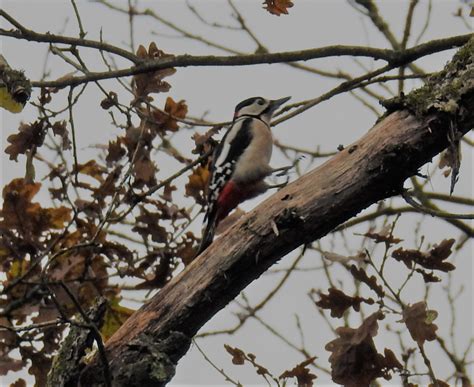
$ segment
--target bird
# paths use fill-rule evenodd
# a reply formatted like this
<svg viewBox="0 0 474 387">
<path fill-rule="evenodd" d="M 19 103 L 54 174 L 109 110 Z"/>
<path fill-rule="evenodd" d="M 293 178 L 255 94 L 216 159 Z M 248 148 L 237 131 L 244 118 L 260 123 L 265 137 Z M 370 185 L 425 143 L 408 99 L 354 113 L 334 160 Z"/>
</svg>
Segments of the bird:
<svg viewBox="0 0 474 387">
<path fill-rule="evenodd" d="M 31 95 L 31 85 L 29 81 L 25 76 L 23 72 L 17 70 L 13 70 L 8 64 L 4 57 L 0 54 L 0 106 L 13 113 L 18 113 L 22 111 L 26 103 L 29 99 Z"/>
<path fill-rule="evenodd" d="M 291 97 L 272 100 L 259 97 L 253 97 L 244 100 L 236 105 L 233 120 L 221 141 L 215 148 L 210 167 L 210 175 L 207 192 L 207 208 L 204 219 L 204 229 L 197 255 L 203 252 L 213 241 L 217 225 L 235 208 L 241 203 L 257 196 L 272 188 L 263 180 L 268 176 L 277 171 L 286 170 L 291 167 L 274 169 L 269 165 L 272 153 L 273 141 L 270 125 L 272 117 L 278 108 L 288 101 Z"/>
</svg>

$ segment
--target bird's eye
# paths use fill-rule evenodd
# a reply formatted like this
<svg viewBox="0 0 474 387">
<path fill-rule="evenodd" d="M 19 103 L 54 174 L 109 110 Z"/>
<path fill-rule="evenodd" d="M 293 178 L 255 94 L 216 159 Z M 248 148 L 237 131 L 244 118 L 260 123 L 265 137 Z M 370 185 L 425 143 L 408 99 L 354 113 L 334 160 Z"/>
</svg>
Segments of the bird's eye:
<svg viewBox="0 0 474 387">
<path fill-rule="evenodd" d="M 262 99 L 258 100 L 257 102 L 259 105 L 263 105 L 264 104 L 264 100 Z"/>
</svg>

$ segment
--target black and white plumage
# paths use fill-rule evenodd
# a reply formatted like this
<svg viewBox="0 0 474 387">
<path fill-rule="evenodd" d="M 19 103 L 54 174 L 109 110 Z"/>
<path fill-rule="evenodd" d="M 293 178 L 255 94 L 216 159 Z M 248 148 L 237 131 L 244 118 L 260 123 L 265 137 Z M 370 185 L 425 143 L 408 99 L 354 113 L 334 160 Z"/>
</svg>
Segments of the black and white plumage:
<svg viewBox="0 0 474 387">
<path fill-rule="evenodd" d="M 215 150 L 210 168 L 211 176 L 208 188 L 208 208 L 204 219 L 206 223 L 198 253 L 199 254 L 211 244 L 218 223 L 243 201 L 250 199 L 266 191 L 268 187 L 264 179 L 274 171 L 269 165 L 273 146 L 273 140 L 270 128 L 270 122 L 273 114 L 282 104 L 288 101 L 290 97 L 274 100 L 270 100 L 259 97 L 253 97 L 240 102 L 236 107 L 232 124 Z"/>
</svg>

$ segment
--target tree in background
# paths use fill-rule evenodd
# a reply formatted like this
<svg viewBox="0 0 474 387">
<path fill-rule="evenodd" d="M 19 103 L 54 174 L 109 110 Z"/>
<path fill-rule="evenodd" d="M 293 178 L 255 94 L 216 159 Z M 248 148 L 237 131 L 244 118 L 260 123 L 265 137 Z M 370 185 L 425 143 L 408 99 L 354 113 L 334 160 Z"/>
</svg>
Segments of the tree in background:
<svg viewBox="0 0 474 387">
<path fill-rule="evenodd" d="M 0 216 L 0 260 L 3 272 L 0 304 L 1 374 L 28 368 L 39 386 L 49 385 L 129 385 L 166 384 L 194 338 L 195 348 L 228 384 L 241 385 L 232 364 L 250 366 L 264 383 L 312 385 L 317 378 L 348 386 L 367 386 L 374 381 L 393 378 L 404 385 L 470 385 L 471 337 L 457 338 L 464 315 L 457 302 L 470 288 L 470 276 L 456 275 L 456 265 L 469 268 L 473 196 L 456 185 L 458 179 L 472 179 L 472 171 L 461 172 L 461 154 L 472 152 L 473 141 L 465 135 L 472 127 L 474 42 L 469 34 L 424 41 L 436 3 L 412 0 L 403 4 L 407 15 L 399 38 L 374 1 L 352 0 L 345 5 L 379 32 L 389 48 L 338 45 L 272 52 L 258 36 L 265 34 L 251 27 L 239 1 L 226 3 L 227 20 L 216 20 L 196 3 L 188 3 L 185 9 L 213 33 L 229 30 L 253 42 L 250 52 L 236 50 L 215 38 L 207 38 L 163 17 L 157 8 L 132 1 L 125 5 L 101 0 L 94 5 L 107 15 L 126 15 L 130 42 L 125 45 L 89 35 L 80 5 L 71 0 L 71 11 L 78 35 L 38 32 L 21 23 L 22 15 L 0 9 L 4 24 L 0 35 L 15 42 L 28 41 L 47 48 L 43 77 L 32 81 L 35 117 L 9 136 L 4 150 L 10 160 L 24 161 L 24 175 L 3 184 L 3 201 Z M 274 144 L 279 159 L 290 164 L 305 156 L 296 169 L 295 181 L 274 195 L 248 216 L 239 209 L 223 223 L 221 238 L 197 258 L 210 155 L 226 124 L 190 114 L 186 94 L 176 99 L 168 95 L 179 68 L 201 68 L 213 83 L 213 69 L 231 65 L 242 80 L 249 65 L 270 64 L 304 72 L 317 80 L 330 80 L 338 84 L 319 95 L 284 106 L 272 124 L 291 124 L 325 101 L 338 106 L 337 95 L 346 94 L 376 115 L 379 123 L 356 142 L 333 146 L 323 140 L 331 125 L 305 121 L 305 148 L 276 136 Z M 274 346 L 285 353 L 285 369 L 275 369 L 240 345 L 228 345 L 229 335 L 239 336 L 253 322 L 275 339 Z M 308 303 L 307 314 L 297 315 L 293 331 L 280 331 L 264 312 L 289 289 L 292 279 L 309 285 L 296 299 Z M 135 43 L 138 27 L 144 23 L 165 27 L 200 46 L 206 55 L 181 55 L 163 50 L 159 43 Z M 265 0 L 266 18 L 291 17 L 300 7 L 324 13 L 324 7 L 285 0 Z M 237 322 L 223 329 L 199 330 L 217 312 L 232 300 Z M 422 59 L 453 48 L 460 49 L 447 66 L 432 74 L 425 72 Z M 230 358 L 217 361 L 200 348 L 213 336 Z M 242 290 L 263 272 L 270 289 L 251 297 Z M 108 116 L 110 137 L 101 145 L 92 133 L 105 131 L 91 117 Z M 470 6 L 464 2 L 452 6 L 456 18 L 468 28 Z M 54 56 L 66 69 L 62 77 L 51 80 L 48 61 Z M 347 69 L 327 65 L 323 58 L 350 57 Z M 431 216 L 439 220 L 436 225 L 446 237 L 434 239 Z M 441 174 L 450 179 L 446 191 L 437 189 Z M 280 304 L 272 314 L 284 314 L 292 305 Z M 299 85 L 303 95 L 314 94 L 312 86 Z M 270 266 L 289 253 L 284 263 L 271 270 Z M 403 229 L 412 233 L 412 240 L 402 240 Z M 437 370 L 436 357 L 449 362 Z M 417 80 L 413 87 L 407 90 L 407 80 Z M 385 114 L 376 104 L 384 100 Z M 210 99 L 205 90 L 200 91 L 202 99 Z M 251 85 L 245 85 L 251 95 L 256 94 Z M 421 167 L 440 153 L 428 167 Z M 21 378 L 14 385 L 25 385 Z"/>
</svg>

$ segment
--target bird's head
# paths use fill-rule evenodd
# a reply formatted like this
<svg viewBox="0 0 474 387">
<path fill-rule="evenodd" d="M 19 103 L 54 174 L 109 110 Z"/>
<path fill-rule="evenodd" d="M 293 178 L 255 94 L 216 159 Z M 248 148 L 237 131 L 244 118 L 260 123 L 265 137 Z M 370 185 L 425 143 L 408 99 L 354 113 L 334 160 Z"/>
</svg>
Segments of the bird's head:
<svg viewBox="0 0 474 387">
<path fill-rule="evenodd" d="M 234 116 L 234 120 L 240 117 L 245 116 L 255 117 L 260 119 L 265 122 L 269 125 L 272 117 L 275 111 L 282 105 L 292 97 L 287 97 L 275 100 L 271 100 L 260 97 L 253 97 L 245 100 L 239 103 L 235 108 Z"/>
</svg>

